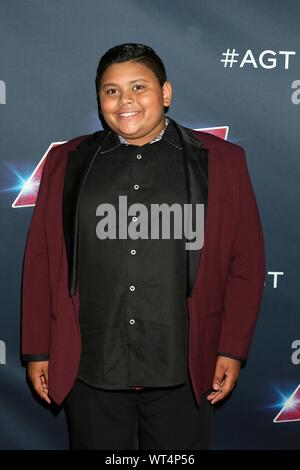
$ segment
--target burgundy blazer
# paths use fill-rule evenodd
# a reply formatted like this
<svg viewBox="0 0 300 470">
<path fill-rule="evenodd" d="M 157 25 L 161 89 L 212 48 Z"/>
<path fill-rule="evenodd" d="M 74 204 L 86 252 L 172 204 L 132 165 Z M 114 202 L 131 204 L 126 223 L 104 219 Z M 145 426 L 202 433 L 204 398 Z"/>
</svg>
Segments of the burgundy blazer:
<svg viewBox="0 0 300 470">
<path fill-rule="evenodd" d="M 208 133 L 193 131 L 174 122 L 181 137 L 190 203 L 207 203 L 203 249 L 199 252 L 189 250 L 188 275 L 189 295 L 187 299 L 189 319 L 189 369 L 193 388 L 198 404 L 202 395 L 211 388 L 218 353 L 246 360 L 250 347 L 260 306 L 265 277 L 265 258 L 263 233 L 260 218 L 243 148 Z M 77 282 L 77 254 L 78 212 L 80 195 L 90 169 L 101 148 L 101 142 L 110 129 L 85 136 L 80 136 L 52 149 L 46 158 L 26 243 L 24 259 L 22 285 L 22 308 L 21 353 L 23 359 L 49 360 L 49 394 L 54 402 L 60 405 L 76 381 L 81 351 L 81 336 L 79 324 L 79 292 Z M 208 175 L 208 190 L 203 189 L 203 177 L 205 170 Z"/>
</svg>

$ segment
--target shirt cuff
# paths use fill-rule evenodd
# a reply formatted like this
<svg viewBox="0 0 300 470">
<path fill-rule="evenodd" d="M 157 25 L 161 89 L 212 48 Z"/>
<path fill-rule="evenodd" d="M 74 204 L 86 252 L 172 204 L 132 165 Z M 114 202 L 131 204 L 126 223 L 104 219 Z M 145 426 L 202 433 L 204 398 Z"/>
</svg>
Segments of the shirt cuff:
<svg viewBox="0 0 300 470">
<path fill-rule="evenodd" d="M 246 360 L 246 358 L 237 357 L 233 355 L 226 353 L 221 352 L 217 352 L 217 355 L 227 357 L 238 360 L 242 362 L 245 362 Z"/>
<path fill-rule="evenodd" d="M 21 355 L 21 360 L 24 361 L 28 362 L 35 361 L 46 361 L 49 359 L 49 355 L 47 354 L 25 354 Z"/>
</svg>

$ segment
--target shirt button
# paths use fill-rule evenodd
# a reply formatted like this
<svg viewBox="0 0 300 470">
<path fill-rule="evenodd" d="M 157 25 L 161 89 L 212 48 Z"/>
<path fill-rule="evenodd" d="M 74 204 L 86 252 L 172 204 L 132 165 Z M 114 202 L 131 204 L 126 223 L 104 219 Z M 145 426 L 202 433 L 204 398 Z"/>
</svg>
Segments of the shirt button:
<svg viewBox="0 0 300 470">
<path fill-rule="evenodd" d="M 132 221 L 136 222 L 137 221 L 137 217 L 135 216 L 133 216 L 132 219 Z"/>
<path fill-rule="evenodd" d="M 137 184 L 135 184 L 134 187 L 135 190 L 138 190 L 139 189 L 139 185 Z"/>
<path fill-rule="evenodd" d="M 134 319 L 130 319 L 130 324 L 135 324 L 135 320 Z"/>
<path fill-rule="evenodd" d="M 132 249 L 134 250 L 131 250 L 131 254 L 134 255 L 136 254 L 136 250 Z"/>
<path fill-rule="evenodd" d="M 133 284 L 131 287 L 130 285 L 130 290 L 133 291 L 135 290 L 135 286 Z"/>
<path fill-rule="evenodd" d="M 141 159 L 142 157 L 143 156 L 139 154 L 135 157 L 137 157 L 137 159 Z"/>
</svg>

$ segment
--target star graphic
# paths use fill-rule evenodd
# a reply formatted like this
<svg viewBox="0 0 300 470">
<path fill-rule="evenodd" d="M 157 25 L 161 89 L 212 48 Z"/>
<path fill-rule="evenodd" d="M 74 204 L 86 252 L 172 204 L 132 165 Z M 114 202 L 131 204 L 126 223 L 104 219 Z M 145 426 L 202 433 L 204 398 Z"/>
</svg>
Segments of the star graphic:
<svg viewBox="0 0 300 470">
<path fill-rule="evenodd" d="M 44 154 L 39 162 L 30 176 L 24 184 L 21 190 L 12 205 L 13 208 L 28 207 L 34 206 L 36 199 L 44 166 L 46 158 L 50 150 L 55 147 L 66 142 L 52 142 Z"/>
<path fill-rule="evenodd" d="M 276 416 L 273 421 L 274 423 L 278 423 L 296 421 L 300 421 L 300 384 L 299 384 L 296 389 L 290 397 L 285 401 L 284 405 Z"/>
</svg>

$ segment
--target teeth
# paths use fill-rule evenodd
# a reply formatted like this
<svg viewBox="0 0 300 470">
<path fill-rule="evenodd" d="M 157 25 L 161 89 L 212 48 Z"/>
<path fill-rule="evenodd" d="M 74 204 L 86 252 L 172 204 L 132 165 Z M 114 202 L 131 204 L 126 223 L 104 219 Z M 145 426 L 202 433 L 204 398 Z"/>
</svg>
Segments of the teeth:
<svg viewBox="0 0 300 470">
<path fill-rule="evenodd" d="M 120 116 L 129 116 L 137 114 L 137 112 L 131 112 L 127 113 L 120 113 Z"/>
</svg>

